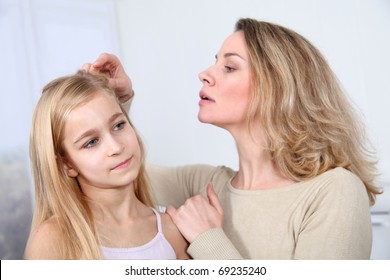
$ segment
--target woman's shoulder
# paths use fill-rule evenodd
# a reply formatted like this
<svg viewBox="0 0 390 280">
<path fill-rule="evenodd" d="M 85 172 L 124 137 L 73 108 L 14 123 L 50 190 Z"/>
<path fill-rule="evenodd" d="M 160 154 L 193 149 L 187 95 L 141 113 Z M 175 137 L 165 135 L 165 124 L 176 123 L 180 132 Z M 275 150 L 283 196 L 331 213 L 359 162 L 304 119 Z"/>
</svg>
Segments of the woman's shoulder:
<svg viewBox="0 0 390 280">
<path fill-rule="evenodd" d="M 56 219 L 53 217 L 47 220 L 41 224 L 35 229 L 31 232 L 26 246 L 25 255 L 25 259 L 58 259 L 60 254 L 58 250 L 59 246 L 58 245 L 60 240 L 61 232 Z"/>
<path fill-rule="evenodd" d="M 362 181 L 357 175 L 350 171 L 342 167 L 337 167 L 333 169 L 331 169 L 319 175 L 312 181 L 317 182 L 318 182 L 329 187 L 342 185 L 342 186 L 346 187 L 350 187 L 354 188 L 358 186 L 364 186 Z"/>
<path fill-rule="evenodd" d="M 318 190 L 318 197 L 325 196 L 329 198 L 333 197 L 334 199 L 343 197 L 347 199 L 351 202 L 356 201 L 363 201 L 365 202 L 368 198 L 367 192 L 365 186 L 363 182 L 357 175 L 350 171 L 346 169 L 341 167 L 336 167 L 338 168 L 331 169 L 319 175 L 311 180 L 307 182 L 309 187 L 315 186 L 319 188 L 312 188 Z"/>
</svg>

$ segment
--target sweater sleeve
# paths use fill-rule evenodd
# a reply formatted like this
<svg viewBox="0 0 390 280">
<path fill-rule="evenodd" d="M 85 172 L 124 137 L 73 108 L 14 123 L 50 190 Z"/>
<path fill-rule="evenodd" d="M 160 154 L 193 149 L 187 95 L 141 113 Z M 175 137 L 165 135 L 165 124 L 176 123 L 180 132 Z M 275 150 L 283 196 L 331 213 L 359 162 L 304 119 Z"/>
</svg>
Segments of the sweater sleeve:
<svg viewBox="0 0 390 280">
<path fill-rule="evenodd" d="M 157 204 L 164 207 L 171 205 L 178 207 L 184 203 L 188 198 L 198 194 L 206 195 L 206 188 L 208 183 L 213 182 L 216 193 L 220 193 L 225 186 L 227 182 L 233 174 L 232 170 L 223 166 L 215 167 L 204 165 L 191 165 L 176 167 L 165 167 L 153 165 L 147 165 L 147 171 L 150 179 L 153 192 L 157 199 Z M 241 259 L 243 258 L 227 236 L 222 228 L 213 228 L 203 233 L 197 237 L 195 241 L 191 243 L 188 249 L 188 253 L 195 259 Z"/>
<path fill-rule="evenodd" d="M 190 245 L 188 249 L 188 253 L 192 256 L 193 259 L 211 259 L 218 260 L 239 259 L 243 259 L 243 258 L 226 235 L 222 228 L 213 228 L 203 233 L 196 238 Z"/>
<path fill-rule="evenodd" d="M 372 239 L 371 222 L 368 196 L 365 187 L 359 178 L 349 171 L 340 168 L 332 177 L 327 178 L 324 186 L 317 195 L 316 200 L 309 208 L 306 215 L 303 220 L 297 241 L 294 258 L 297 259 L 368 259 L 370 256 Z"/>
<path fill-rule="evenodd" d="M 214 176 L 217 176 L 221 167 L 214 167 L 206 165 L 190 165 L 175 167 L 167 167 L 149 164 L 147 167 L 147 171 L 151 185 L 153 195 L 158 205 L 164 207 L 171 205 L 177 208 L 183 204 L 190 197 L 200 194 L 205 195 L 207 184 L 213 181 Z"/>
</svg>

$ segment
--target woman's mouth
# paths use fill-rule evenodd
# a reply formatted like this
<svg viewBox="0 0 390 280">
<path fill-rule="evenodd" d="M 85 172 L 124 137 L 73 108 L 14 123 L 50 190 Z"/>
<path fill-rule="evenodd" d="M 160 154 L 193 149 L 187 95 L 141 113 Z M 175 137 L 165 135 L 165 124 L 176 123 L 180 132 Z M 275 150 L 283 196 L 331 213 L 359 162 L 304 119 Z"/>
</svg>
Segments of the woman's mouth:
<svg viewBox="0 0 390 280">
<path fill-rule="evenodd" d="M 211 102 L 215 102 L 215 100 L 214 100 L 208 96 L 208 95 L 203 92 L 200 92 L 199 96 L 201 100 L 199 101 L 199 105 L 201 105 L 206 104 Z"/>
</svg>

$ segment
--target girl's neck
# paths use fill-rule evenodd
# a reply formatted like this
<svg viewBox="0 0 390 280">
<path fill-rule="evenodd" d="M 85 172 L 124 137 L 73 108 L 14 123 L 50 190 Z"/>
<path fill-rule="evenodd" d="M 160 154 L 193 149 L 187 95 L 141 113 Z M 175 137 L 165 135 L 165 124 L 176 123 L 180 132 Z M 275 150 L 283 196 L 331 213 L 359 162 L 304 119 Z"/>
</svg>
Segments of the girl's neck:
<svg viewBox="0 0 390 280">
<path fill-rule="evenodd" d="M 95 188 L 89 188 L 87 192 L 84 192 L 88 198 L 88 203 L 94 217 L 95 221 L 100 221 L 102 222 L 110 220 L 119 223 L 127 220 L 132 217 L 136 217 L 150 214 L 151 210 L 136 197 L 133 186 L 126 187 L 121 187 L 109 189 Z"/>
<path fill-rule="evenodd" d="M 107 204 L 95 205 L 91 207 L 95 225 L 102 246 L 118 248 L 126 248 L 137 247 L 147 243 L 154 238 L 157 232 L 156 216 L 150 208 L 137 199 L 135 195 L 120 201 L 119 205 Z"/>
</svg>

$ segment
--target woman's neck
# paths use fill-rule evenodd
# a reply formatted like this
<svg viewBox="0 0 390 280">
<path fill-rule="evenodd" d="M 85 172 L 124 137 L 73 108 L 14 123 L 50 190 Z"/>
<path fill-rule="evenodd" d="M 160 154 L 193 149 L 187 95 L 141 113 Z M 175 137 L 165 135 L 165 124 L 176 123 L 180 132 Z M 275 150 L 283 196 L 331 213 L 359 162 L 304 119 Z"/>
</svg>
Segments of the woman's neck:
<svg viewBox="0 0 390 280">
<path fill-rule="evenodd" d="M 265 149 L 262 141 L 259 140 L 262 139 L 260 132 L 251 136 L 249 132 L 241 133 L 243 132 L 233 135 L 236 141 L 239 158 L 239 171 L 233 179 L 232 184 L 235 188 L 240 189 L 252 190 L 261 189 L 270 189 L 288 185 L 294 182 L 293 181 L 285 177 L 276 166 L 271 157 L 270 153 Z"/>
</svg>

